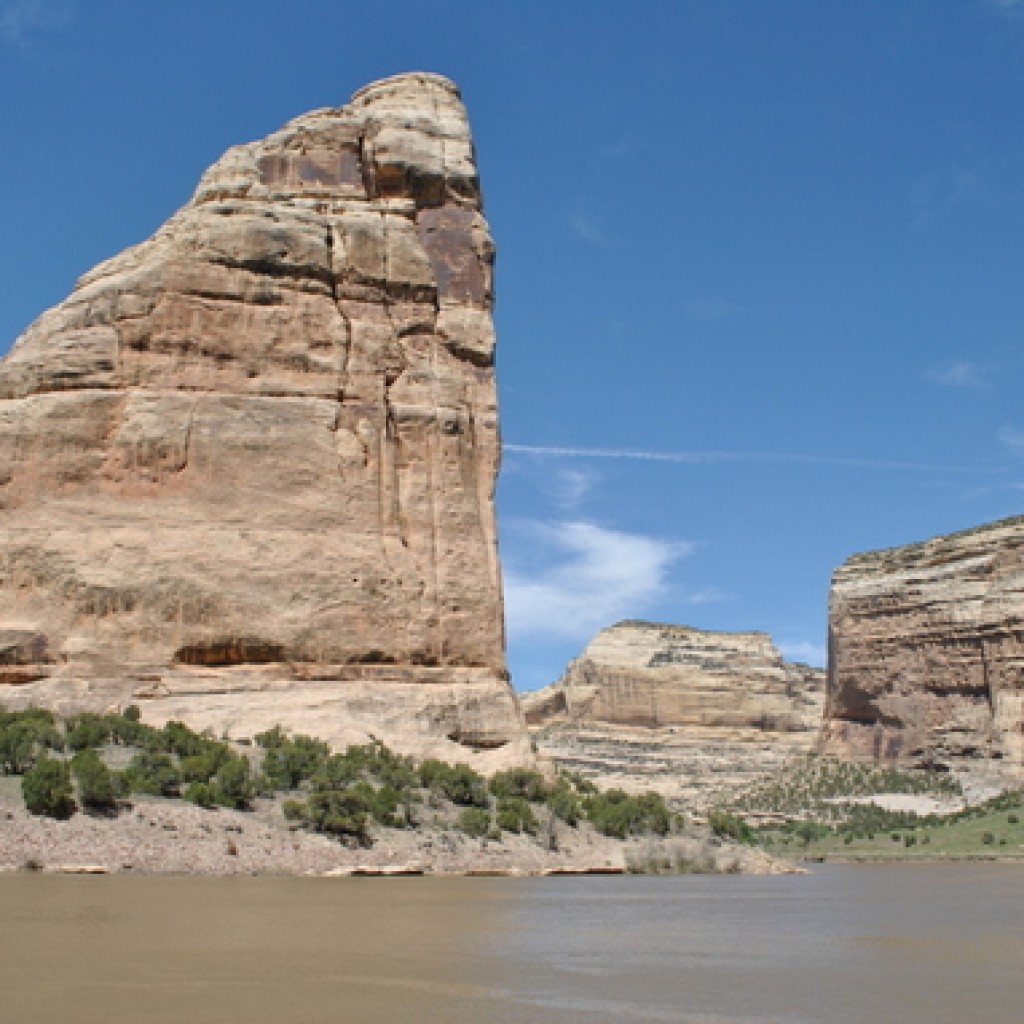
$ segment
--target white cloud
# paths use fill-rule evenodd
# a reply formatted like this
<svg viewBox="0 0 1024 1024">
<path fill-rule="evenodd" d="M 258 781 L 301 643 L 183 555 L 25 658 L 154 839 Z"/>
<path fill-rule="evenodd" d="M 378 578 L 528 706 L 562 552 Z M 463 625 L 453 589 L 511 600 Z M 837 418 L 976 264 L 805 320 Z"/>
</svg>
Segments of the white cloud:
<svg viewBox="0 0 1024 1024">
<path fill-rule="evenodd" d="M 988 387 L 985 370 L 976 364 L 969 361 L 953 362 L 943 367 L 936 367 L 929 369 L 926 373 L 927 380 L 933 383 L 956 388 L 980 389 Z"/>
<path fill-rule="evenodd" d="M 1016 456 L 1024 456 L 1024 430 L 1020 430 L 1007 425 L 1000 429 L 998 436 L 999 441 Z"/>
<path fill-rule="evenodd" d="M 608 239 L 601 225 L 583 208 L 582 204 L 577 203 L 569 213 L 568 222 L 573 231 L 581 238 L 591 244 L 598 245 L 608 245 Z"/>
<path fill-rule="evenodd" d="M 826 650 L 824 645 L 806 641 L 795 641 L 785 642 L 779 641 L 777 645 L 784 657 L 789 661 L 805 663 L 817 667 L 824 667 L 826 660 Z"/>
<path fill-rule="evenodd" d="M 732 317 L 742 312 L 742 308 L 721 298 L 692 298 L 685 303 L 685 309 L 687 314 L 691 319 L 702 322 L 712 322 Z"/>
<path fill-rule="evenodd" d="M 685 603 L 693 605 L 700 605 L 723 602 L 731 599 L 731 595 L 717 587 L 712 586 L 685 594 L 682 599 Z"/>
<path fill-rule="evenodd" d="M 999 13 L 1009 17 L 1020 17 L 1024 16 L 1024 0 L 983 0 L 984 5 L 994 10 Z"/>
<path fill-rule="evenodd" d="M 550 487 L 556 502 L 562 509 L 568 511 L 578 507 L 597 481 L 598 475 L 594 472 L 579 468 L 563 468 L 557 472 L 551 480 Z"/>
<path fill-rule="evenodd" d="M 777 464 L 798 464 L 853 468 L 857 469 L 990 474 L 999 471 L 987 467 L 834 456 L 789 452 L 697 451 L 658 451 L 610 448 L 592 448 L 549 445 L 530 445 L 504 443 L 503 450 L 510 452 L 557 458 L 578 458 L 619 459 L 697 465 L 706 465 L 730 463 Z"/>
<path fill-rule="evenodd" d="M 584 641 L 599 630 L 623 618 L 638 617 L 667 590 L 666 578 L 673 563 L 690 552 L 694 545 L 611 530 L 586 521 L 546 522 L 529 521 L 511 525 L 517 542 L 505 550 L 505 595 L 509 634 L 518 640 L 527 635 L 546 635 Z"/>
<path fill-rule="evenodd" d="M 69 24 L 73 18 L 74 6 L 72 0 L 7 0 L 0 4 L 0 38 L 22 47 L 27 46 L 29 33 L 40 30 L 62 28 Z"/>
</svg>

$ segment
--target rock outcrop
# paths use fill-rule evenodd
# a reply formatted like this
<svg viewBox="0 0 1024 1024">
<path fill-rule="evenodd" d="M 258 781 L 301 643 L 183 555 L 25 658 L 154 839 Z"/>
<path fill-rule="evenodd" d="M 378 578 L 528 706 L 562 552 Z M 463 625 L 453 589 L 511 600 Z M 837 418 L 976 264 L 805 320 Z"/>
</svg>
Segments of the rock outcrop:
<svg viewBox="0 0 1024 1024">
<path fill-rule="evenodd" d="M 626 621 L 600 632 L 570 666 L 562 680 L 543 690 L 523 695 L 524 710 L 540 753 L 605 785 L 617 785 L 632 791 L 651 789 L 688 803 L 705 803 L 780 766 L 787 758 L 810 751 L 817 736 L 824 696 L 824 671 L 785 661 L 767 634 L 709 632 L 682 626 Z"/>
<path fill-rule="evenodd" d="M 507 681 L 493 499 L 499 452 L 491 309 L 493 254 L 465 112 L 454 84 L 434 74 L 408 74 L 371 84 L 346 106 L 302 115 L 265 140 L 231 149 L 204 175 L 192 200 L 148 240 L 86 273 L 68 299 L 32 324 L 0 367 L 0 705 L 48 704 L 63 712 L 138 703 L 149 722 L 175 718 L 240 737 L 277 722 L 341 744 L 375 736 L 404 750 L 494 766 L 531 760 L 521 713 Z"/>
<path fill-rule="evenodd" d="M 834 573 L 830 598 L 830 645 L 828 687 L 821 750 L 834 756 L 940 767 L 986 769 L 1011 781 L 1024 779 L 1024 516 L 909 546 L 854 556 Z"/>
</svg>

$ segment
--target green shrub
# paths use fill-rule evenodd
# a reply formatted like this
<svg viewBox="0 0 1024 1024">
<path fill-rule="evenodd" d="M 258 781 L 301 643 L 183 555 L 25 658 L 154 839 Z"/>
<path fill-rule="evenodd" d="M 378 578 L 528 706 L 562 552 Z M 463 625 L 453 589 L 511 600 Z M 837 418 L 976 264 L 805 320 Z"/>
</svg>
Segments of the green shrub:
<svg viewBox="0 0 1024 1024">
<path fill-rule="evenodd" d="M 63 738 L 56 728 L 53 714 L 47 710 L 32 708 L 18 712 L 0 712 L 0 769 L 5 774 L 21 775 L 30 770 L 46 749 L 62 750 L 64 746 Z"/>
<path fill-rule="evenodd" d="M 1020 819 L 1018 815 L 1014 813 L 1009 813 L 1007 820 L 1008 824 L 1012 824 L 1014 825 L 1018 824 Z"/>
<path fill-rule="evenodd" d="M 198 782 L 203 783 L 208 783 L 216 773 L 225 759 L 213 751 L 207 751 L 200 754 L 196 754 L 182 758 L 177 766 L 181 782 L 186 783 Z"/>
<path fill-rule="evenodd" d="M 227 807 L 242 810 L 249 809 L 254 795 L 254 787 L 250 764 L 246 758 L 233 756 L 223 762 L 217 771 L 214 782 L 217 803 Z"/>
<path fill-rule="evenodd" d="M 168 797 L 178 796 L 180 788 L 180 775 L 172 760 L 166 753 L 145 750 L 136 754 L 132 759 L 125 773 L 127 784 L 131 792 Z"/>
<path fill-rule="evenodd" d="M 79 800 L 84 807 L 99 811 L 108 812 L 116 808 L 117 788 L 114 775 L 93 748 L 78 750 L 70 762 L 71 771 L 77 783 Z"/>
<path fill-rule="evenodd" d="M 419 767 L 419 775 L 422 785 L 442 795 L 449 800 L 461 806 L 488 807 L 486 780 L 468 765 L 452 765 L 436 760 L 431 759 L 421 763 Z"/>
<path fill-rule="evenodd" d="M 294 790 L 313 777 L 330 754 L 328 745 L 305 735 L 297 735 L 290 738 L 281 736 L 278 728 L 277 735 L 265 733 L 256 737 L 258 743 L 266 749 L 261 769 L 276 790 Z"/>
<path fill-rule="evenodd" d="M 205 781 L 192 781 L 182 793 L 184 799 L 206 809 L 211 809 L 219 803 L 217 787 Z"/>
<path fill-rule="evenodd" d="M 35 766 L 25 774 L 22 780 L 22 792 L 26 808 L 32 814 L 61 819 L 69 818 L 75 809 L 71 779 L 71 773 L 69 764 L 42 756 L 36 762 Z"/>
<path fill-rule="evenodd" d="M 984 831 L 981 836 L 981 842 L 985 845 L 990 845 L 994 844 L 995 840 L 994 834 L 990 831 Z"/>
<path fill-rule="evenodd" d="M 461 813 L 458 820 L 457 827 L 463 833 L 474 838 L 480 838 L 489 834 L 492 826 L 492 818 L 489 810 L 478 807 L 466 807 Z"/>
<path fill-rule="evenodd" d="M 111 724 L 108 716 L 91 713 L 82 713 L 68 719 L 65 723 L 65 728 L 67 744 L 71 750 L 80 751 L 90 748 L 100 747 L 107 743 L 111 736 Z"/>
<path fill-rule="evenodd" d="M 582 804 L 579 797 L 566 782 L 560 780 L 557 784 L 549 789 L 545 799 L 546 805 L 556 817 L 571 826 L 576 826 L 583 815 Z"/>
<path fill-rule="evenodd" d="M 542 802 L 546 795 L 547 787 L 543 777 L 538 771 L 522 768 L 514 768 L 495 773 L 490 779 L 489 786 L 490 792 L 500 800 L 512 797 L 520 797 L 530 802 Z"/>
<path fill-rule="evenodd" d="M 365 842 L 367 837 L 366 830 L 369 809 L 363 796 L 351 789 L 338 789 L 312 793 L 306 805 L 305 819 L 315 830 L 345 838 Z"/>
<path fill-rule="evenodd" d="M 538 830 L 539 824 L 528 801 L 522 796 L 510 796 L 499 800 L 497 807 L 496 822 L 499 829 L 509 832 L 535 834 Z"/>
<path fill-rule="evenodd" d="M 636 835 L 646 833 L 666 834 L 671 828 L 671 815 L 660 796 L 652 792 L 636 797 L 630 796 L 620 789 L 611 789 L 586 798 L 584 806 L 587 816 L 596 829 L 604 834 L 622 839 L 631 834 Z"/>
</svg>

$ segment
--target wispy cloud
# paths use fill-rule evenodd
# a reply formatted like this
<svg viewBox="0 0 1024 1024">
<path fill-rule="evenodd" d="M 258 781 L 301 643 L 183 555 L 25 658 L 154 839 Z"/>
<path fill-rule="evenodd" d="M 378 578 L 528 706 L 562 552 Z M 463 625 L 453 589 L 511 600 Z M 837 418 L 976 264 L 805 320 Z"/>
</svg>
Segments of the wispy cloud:
<svg viewBox="0 0 1024 1024">
<path fill-rule="evenodd" d="M 1024 0 L 982 0 L 983 5 L 1007 17 L 1019 18 L 1024 16 Z"/>
<path fill-rule="evenodd" d="M 790 661 L 800 662 L 819 667 L 824 667 L 826 660 L 826 650 L 824 645 L 803 640 L 785 642 L 779 641 L 777 645 L 784 657 Z"/>
<path fill-rule="evenodd" d="M 1004 425 L 998 433 L 998 439 L 1003 446 L 1010 451 L 1011 454 L 1018 457 L 1024 457 L 1024 430 L 1013 427 L 1009 425 Z"/>
<path fill-rule="evenodd" d="M 929 463 L 907 461 L 845 457 L 786 452 L 698 451 L 677 451 L 673 452 L 606 448 L 592 448 L 546 445 L 529 445 L 505 443 L 504 451 L 546 457 L 560 457 L 633 460 L 698 465 L 733 463 L 790 464 L 883 470 L 988 474 L 1002 472 L 1002 468 Z"/>
<path fill-rule="evenodd" d="M 28 46 L 31 34 L 43 30 L 51 30 L 65 27 L 74 19 L 74 0 L 0 0 L 0 39 L 6 42 L 24 48 Z"/>
<path fill-rule="evenodd" d="M 666 591 L 668 573 L 672 565 L 691 551 L 694 545 L 614 530 L 586 521 L 539 522 L 531 521 L 510 525 L 517 541 L 505 549 L 505 595 L 510 637 L 515 638 L 544 635 L 584 641 L 598 630 L 622 618 L 639 616 Z M 516 558 L 517 548 L 529 557 Z"/>
<path fill-rule="evenodd" d="M 568 223 L 571 229 L 583 240 L 594 245 L 608 245 L 608 238 L 601 224 L 585 209 L 581 203 L 576 203 L 570 211 L 568 217 Z"/>
<path fill-rule="evenodd" d="M 959 361 L 944 366 L 930 368 L 926 373 L 926 379 L 933 383 L 955 388 L 982 389 L 989 387 L 985 369 L 970 361 Z"/>
<path fill-rule="evenodd" d="M 705 298 L 692 298 L 685 303 L 685 311 L 691 319 L 703 322 L 712 322 L 732 317 L 742 312 L 742 307 L 717 297 Z"/>
<path fill-rule="evenodd" d="M 563 511 L 570 511 L 578 507 L 597 481 L 599 475 L 594 472 L 586 469 L 572 467 L 565 467 L 555 474 L 551 482 L 550 487 L 555 501 Z"/>
</svg>

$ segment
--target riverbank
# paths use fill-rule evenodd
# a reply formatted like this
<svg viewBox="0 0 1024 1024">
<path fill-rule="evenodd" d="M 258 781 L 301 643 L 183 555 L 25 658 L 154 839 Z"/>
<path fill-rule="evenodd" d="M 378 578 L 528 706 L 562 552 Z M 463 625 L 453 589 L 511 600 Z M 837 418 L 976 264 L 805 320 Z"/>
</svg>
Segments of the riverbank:
<svg viewBox="0 0 1024 1024">
<path fill-rule="evenodd" d="M 597 832 L 585 822 L 573 827 L 561 824 L 541 841 L 537 836 L 504 834 L 501 840 L 474 838 L 441 826 L 412 829 L 372 829 L 368 846 L 349 846 L 333 838 L 286 824 L 274 800 L 257 800 L 253 810 L 205 809 L 180 801 L 140 798 L 111 818 L 80 813 L 65 821 L 35 816 L 15 805 L 8 788 L 0 804 L 0 871 L 208 876 L 231 875 L 335 875 L 350 874 L 513 875 L 576 874 L 698 870 L 712 873 L 777 874 L 801 870 L 759 850 L 713 841 L 709 836 L 680 834 L 620 841 Z"/>
</svg>

